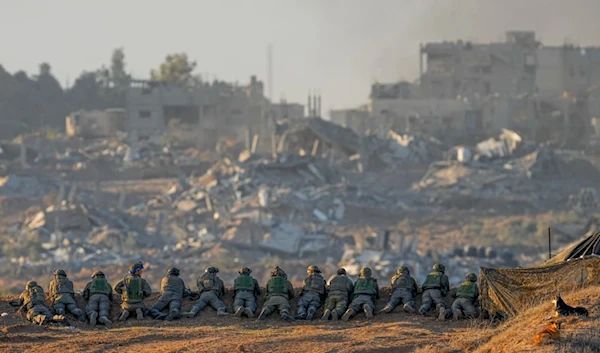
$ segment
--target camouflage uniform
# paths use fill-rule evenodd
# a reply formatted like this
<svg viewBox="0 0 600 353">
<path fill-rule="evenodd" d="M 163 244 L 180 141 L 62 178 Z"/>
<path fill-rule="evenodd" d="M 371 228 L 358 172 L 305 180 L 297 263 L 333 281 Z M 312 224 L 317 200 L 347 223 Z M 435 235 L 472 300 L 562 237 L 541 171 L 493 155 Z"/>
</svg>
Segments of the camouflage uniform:
<svg viewBox="0 0 600 353">
<path fill-rule="evenodd" d="M 425 316 L 431 308 L 433 302 L 436 304 L 436 309 L 438 312 L 438 320 L 442 321 L 445 320 L 446 314 L 446 306 L 444 298 L 447 294 L 449 290 L 449 282 L 448 277 L 444 274 L 445 270 L 444 266 L 436 263 L 433 267 L 434 271 L 429 274 L 422 286 L 423 293 L 422 298 L 422 305 L 419 310 L 420 313 Z"/>
<path fill-rule="evenodd" d="M 150 310 L 150 314 L 159 319 L 163 317 L 167 320 L 170 321 L 174 319 L 179 318 L 182 305 L 183 297 L 187 296 L 187 293 L 184 281 L 179 277 L 180 273 L 180 270 L 176 268 L 170 268 L 167 272 L 167 277 L 164 277 L 161 282 L 161 295 Z M 169 309 L 169 314 L 165 316 L 161 311 L 168 307 Z"/>
<path fill-rule="evenodd" d="M 135 263 L 130 266 L 129 274 L 126 276 L 114 286 L 114 290 L 122 296 L 121 313 L 118 321 L 125 321 L 129 316 L 131 312 L 135 312 L 138 320 L 142 320 L 148 308 L 143 300 L 152 294 L 152 289 L 146 280 L 140 277 L 144 266 L 140 263 Z"/>
<path fill-rule="evenodd" d="M 266 299 L 259 317 L 259 320 L 264 320 L 269 315 L 276 310 L 278 310 L 282 318 L 290 322 L 294 322 L 294 318 L 289 315 L 290 309 L 289 300 L 294 298 L 294 292 L 292 284 L 287 279 L 286 273 L 277 266 L 271 273 L 272 278 L 268 282 L 266 288 Z"/>
<path fill-rule="evenodd" d="M 309 276 L 304 279 L 300 296 L 300 298 L 297 304 L 297 312 L 296 319 L 303 319 L 312 320 L 314 315 L 314 314 L 321 305 L 321 301 L 326 295 L 326 283 L 322 276 L 319 268 L 313 265 L 308 268 L 307 272 Z"/>
<path fill-rule="evenodd" d="M 321 320 L 328 320 L 331 314 L 332 320 L 336 320 L 344 314 L 348 306 L 348 301 L 353 291 L 353 283 L 346 275 L 345 269 L 341 268 L 337 271 L 337 275 L 330 280 L 328 288 L 328 295 L 325 304 L 325 309 Z"/>
<path fill-rule="evenodd" d="M 244 267 L 239 270 L 239 275 L 234 282 L 234 309 L 236 318 L 244 314 L 250 318 L 254 317 L 256 309 L 256 298 L 262 294 L 257 280 L 250 276 L 251 271 L 248 267 Z"/>
<path fill-rule="evenodd" d="M 376 279 L 372 277 L 372 272 L 370 268 L 362 268 L 360 274 L 360 276 L 354 284 L 353 295 L 353 299 L 349 307 L 342 317 L 342 321 L 347 321 L 362 309 L 369 319 L 373 318 L 373 312 L 375 308 L 375 300 L 379 298 L 379 287 Z"/>
<path fill-rule="evenodd" d="M 106 279 L 104 273 L 100 271 L 95 271 L 92 276 L 92 281 L 87 284 L 83 292 L 83 298 L 87 300 L 88 302 L 86 306 L 86 312 L 90 320 L 90 325 L 95 326 L 96 324 L 96 320 L 106 325 L 113 323 L 109 319 L 111 304 L 113 297 L 113 291 L 111 285 Z"/>
<path fill-rule="evenodd" d="M 411 277 L 408 268 L 404 266 L 400 266 L 391 280 L 392 293 L 389 301 L 386 305 L 380 312 L 384 313 L 388 313 L 394 310 L 394 309 L 398 304 L 403 303 L 403 307 L 406 312 L 415 313 L 414 302 L 414 298 L 418 291 L 417 285 L 415 279 Z"/>
<path fill-rule="evenodd" d="M 65 271 L 61 269 L 54 270 L 54 276 L 49 285 L 49 292 L 55 313 L 58 315 L 65 315 L 66 311 L 67 311 L 76 316 L 81 321 L 85 321 L 85 316 L 82 310 L 78 308 L 74 298 L 73 282 L 68 279 Z"/>
<path fill-rule="evenodd" d="M 477 318 L 479 315 L 478 311 L 474 304 L 477 300 L 479 296 L 479 292 L 477 284 L 477 277 L 473 272 L 466 275 L 466 281 L 461 284 L 456 293 L 457 298 L 452 305 L 452 311 L 454 319 L 457 320 L 463 318 L 463 316 L 469 318 Z"/>
<path fill-rule="evenodd" d="M 64 321 L 64 315 L 53 315 L 46 305 L 45 297 L 43 289 L 34 280 L 27 283 L 25 290 L 21 294 L 18 300 L 11 302 L 12 305 L 21 307 L 21 310 L 26 310 L 26 317 L 30 322 L 41 325 L 54 321 Z"/>
<path fill-rule="evenodd" d="M 213 309 L 217 310 L 217 315 L 227 315 L 226 306 L 221 299 L 225 292 L 225 288 L 221 279 L 217 277 L 218 268 L 214 267 L 208 267 L 203 275 L 197 279 L 198 292 L 200 293 L 200 297 L 189 312 L 183 313 L 183 316 L 191 318 L 195 316 L 201 310 L 210 305 Z"/>
</svg>

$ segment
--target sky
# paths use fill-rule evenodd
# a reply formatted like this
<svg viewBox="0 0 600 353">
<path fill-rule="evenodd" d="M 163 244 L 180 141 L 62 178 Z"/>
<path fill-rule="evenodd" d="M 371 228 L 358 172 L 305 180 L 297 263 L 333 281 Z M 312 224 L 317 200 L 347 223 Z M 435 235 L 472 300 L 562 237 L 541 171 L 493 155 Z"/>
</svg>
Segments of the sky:
<svg viewBox="0 0 600 353">
<path fill-rule="evenodd" d="M 85 70 L 93 70 L 109 63 L 113 48 L 124 47 L 127 69 L 136 78 L 148 78 L 150 69 L 158 67 L 167 54 L 184 52 L 197 63 L 197 72 L 207 77 L 247 84 L 251 75 L 256 75 L 267 84 L 267 46 L 272 43 L 273 101 L 284 97 L 289 102 L 305 103 L 309 90 L 318 90 L 322 96 L 323 110 L 350 108 L 366 103 L 372 83 L 417 79 L 419 67 L 418 60 L 419 43 L 461 39 L 479 42 L 503 40 L 505 30 L 535 30 L 539 40 L 548 45 L 562 44 L 567 40 L 578 45 L 600 45 L 600 0 L 217 0 L 114 0 L 92 1 L 70 0 L 0 0 L 0 63 L 9 73 L 22 70 L 35 75 L 41 62 L 50 62 L 54 76 L 65 86 Z"/>
</svg>

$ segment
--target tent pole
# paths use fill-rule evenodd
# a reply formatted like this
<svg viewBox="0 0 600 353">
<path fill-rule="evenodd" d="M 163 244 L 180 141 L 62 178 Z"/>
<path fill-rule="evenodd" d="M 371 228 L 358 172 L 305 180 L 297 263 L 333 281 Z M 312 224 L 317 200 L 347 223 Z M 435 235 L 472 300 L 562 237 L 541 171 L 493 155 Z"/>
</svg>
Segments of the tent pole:
<svg viewBox="0 0 600 353">
<path fill-rule="evenodd" d="M 548 231 L 548 259 L 551 259 L 551 229 L 549 226 Z"/>
</svg>

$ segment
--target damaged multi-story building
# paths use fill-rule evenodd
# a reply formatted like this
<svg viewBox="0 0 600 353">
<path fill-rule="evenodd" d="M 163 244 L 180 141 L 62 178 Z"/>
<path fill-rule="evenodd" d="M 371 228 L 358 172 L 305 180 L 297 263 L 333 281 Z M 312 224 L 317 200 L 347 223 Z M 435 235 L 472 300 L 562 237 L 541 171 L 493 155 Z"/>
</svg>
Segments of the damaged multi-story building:
<svg viewBox="0 0 600 353">
<path fill-rule="evenodd" d="M 431 133 L 457 142 L 476 140 L 486 135 L 495 134 L 504 128 L 513 129 L 526 137 L 543 142 L 550 141 L 563 145 L 574 146 L 584 140 L 590 129 L 592 118 L 600 116 L 598 101 L 600 82 L 600 47 L 545 46 L 536 40 L 534 31 L 508 31 L 505 41 L 482 44 L 463 41 L 426 43 L 419 46 L 420 79 L 415 83 L 403 82 L 388 84 L 377 83 L 372 86 L 369 104 L 368 128 L 379 126 L 396 127 L 405 131 Z M 353 127 L 362 125 L 354 123 Z"/>
<path fill-rule="evenodd" d="M 176 130 L 184 138 L 197 140 L 199 145 L 213 146 L 218 138 L 224 138 L 234 141 L 243 141 L 246 136 L 258 135 L 263 137 L 263 142 L 269 134 L 275 120 L 281 118 L 296 119 L 304 116 L 304 107 L 299 104 L 283 102 L 273 104 L 265 97 L 263 83 L 253 75 L 247 85 L 239 85 L 218 81 L 202 84 L 192 89 L 188 89 L 173 82 L 167 82 L 140 80 L 133 81 L 126 93 L 127 129 L 130 135 L 135 136 L 159 135 L 166 131 Z"/>
</svg>

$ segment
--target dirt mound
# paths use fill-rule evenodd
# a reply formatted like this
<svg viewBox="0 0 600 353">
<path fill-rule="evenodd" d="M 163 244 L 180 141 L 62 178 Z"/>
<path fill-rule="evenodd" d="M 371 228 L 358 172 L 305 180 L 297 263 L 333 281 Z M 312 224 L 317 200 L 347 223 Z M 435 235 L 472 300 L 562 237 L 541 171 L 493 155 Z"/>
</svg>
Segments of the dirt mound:
<svg viewBox="0 0 600 353">
<path fill-rule="evenodd" d="M 474 324 L 470 328 L 459 333 L 447 334 L 438 344 L 420 349 L 414 353 L 447 352 L 475 352 L 480 353 L 505 352 L 509 353 L 534 352 L 597 352 L 600 345 L 600 336 L 597 329 L 600 319 L 598 315 L 600 311 L 600 287 L 593 286 L 567 294 L 562 295 L 565 302 L 572 306 L 583 306 L 589 310 L 589 318 L 569 317 L 560 319 L 563 323 L 561 333 L 562 340 L 557 343 L 544 346 L 536 346 L 533 341 L 533 335 L 548 326 L 551 320 L 555 320 L 554 315 L 553 305 L 549 300 L 542 304 L 531 308 L 495 327 L 487 323 Z"/>
</svg>

